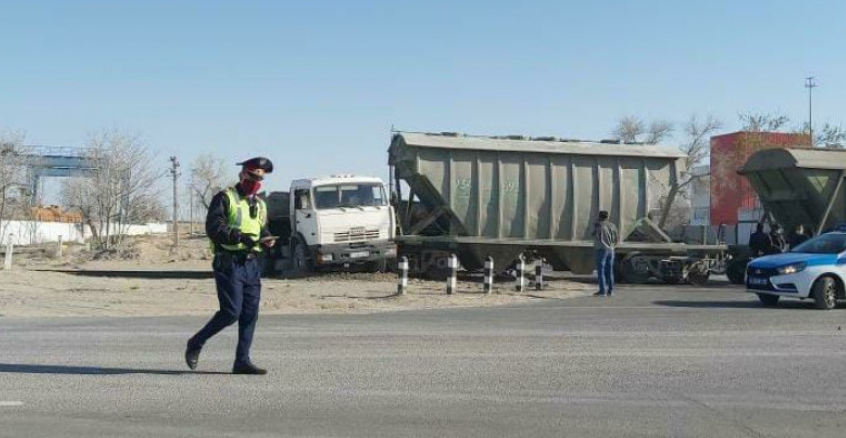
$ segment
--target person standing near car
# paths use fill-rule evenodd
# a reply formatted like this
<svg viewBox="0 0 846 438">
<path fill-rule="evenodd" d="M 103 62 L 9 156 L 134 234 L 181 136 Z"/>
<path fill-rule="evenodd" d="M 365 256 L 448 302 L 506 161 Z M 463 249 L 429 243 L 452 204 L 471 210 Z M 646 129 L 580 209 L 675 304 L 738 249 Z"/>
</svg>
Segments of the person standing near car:
<svg viewBox="0 0 846 438">
<path fill-rule="evenodd" d="M 609 221 L 609 213 L 603 210 L 598 213 L 598 222 L 595 222 L 592 234 L 594 238 L 594 247 L 599 287 L 599 291 L 593 296 L 612 296 L 614 285 L 614 255 L 615 249 L 619 241 L 619 236 L 618 231 L 615 225 Z"/>
<path fill-rule="evenodd" d="M 258 316 L 261 290 L 259 256 L 264 248 L 271 248 L 275 244 L 267 228 L 267 209 L 264 201 L 257 196 L 265 175 L 273 171 L 273 164 L 268 158 L 258 157 L 237 164 L 243 167 L 239 175 L 239 183 L 218 193 L 211 201 L 206 221 L 206 232 L 211 242 L 214 255 L 213 267 L 220 308 L 206 325 L 188 341 L 185 353 L 185 359 L 189 369 L 196 369 L 203 346 L 212 337 L 231 324 L 239 323 L 238 343 L 232 373 L 259 375 L 268 372 L 252 364 L 250 350 Z"/>
<path fill-rule="evenodd" d="M 809 236 L 805 232 L 804 227 L 801 223 L 795 227 L 792 233 L 788 236 L 788 240 L 789 248 L 792 249 L 808 240 Z"/>
<path fill-rule="evenodd" d="M 770 235 L 771 246 L 770 250 L 767 254 L 776 254 L 785 252 L 787 250 L 788 246 L 787 242 L 781 229 L 778 224 L 773 223 L 770 227 L 771 228 Z"/>
<path fill-rule="evenodd" d="M 764 222 L 759 222 L 756 226 L 756 230 L 750 237 L 748 246 L 752 252 L 752 256 L 753 258 L 772 253 L 772 245 L 771 236 L 764 231 Z"/>
</svg>

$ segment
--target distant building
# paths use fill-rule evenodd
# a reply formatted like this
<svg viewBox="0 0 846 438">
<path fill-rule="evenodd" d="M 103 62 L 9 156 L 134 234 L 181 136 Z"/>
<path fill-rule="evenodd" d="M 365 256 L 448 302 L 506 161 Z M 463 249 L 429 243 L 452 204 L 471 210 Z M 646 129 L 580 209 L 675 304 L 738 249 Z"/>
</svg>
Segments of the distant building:
<svg viewBox="0 0 846 438">
<path fill-rule="evenodd" d="M 710 165 L 700 165 L 692 168 L 690 172 L 692 180 L 688 190 L 691 207 L 690 220 L 690 225 L 706 226 L 710 224 Z"/>
<path fill-rule="evenodd" d="M 737 170 L 742 166 L 751 155 L 760 150 L 775 148 L 811 148 L 810 136 L 806 134 L 778 133 L 774 132 L 753 132 L 741 131 L 733 133 L 710 137 L 710 225 L 736 225 L 746 222 L 754 222 L 760 219 L 762 211 L 756 194 L 745 178 L 737 174 Z"/>
</svg>

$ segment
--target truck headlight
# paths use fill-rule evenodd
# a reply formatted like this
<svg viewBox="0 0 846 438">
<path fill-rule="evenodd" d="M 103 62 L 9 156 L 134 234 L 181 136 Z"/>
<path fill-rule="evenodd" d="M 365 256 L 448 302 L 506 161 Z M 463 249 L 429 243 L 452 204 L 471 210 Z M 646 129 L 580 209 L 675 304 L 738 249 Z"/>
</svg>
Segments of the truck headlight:
<svg viewBox="0 0 846 438">
<path fill-rule="evenodd" d="M 319 258 L 322 263 L 329 262 L 333 261 L 333 255 L 331 254 L 321 254 L 320 253 Z"/>
<path fill-rule="evenodd" d="M 797 273 L 803 271 L 807 267 L 807 263 L 803 262 L 792 264 L 777 268 L 777 272 L 781 275 L 785 275 Z"/>
</svg>

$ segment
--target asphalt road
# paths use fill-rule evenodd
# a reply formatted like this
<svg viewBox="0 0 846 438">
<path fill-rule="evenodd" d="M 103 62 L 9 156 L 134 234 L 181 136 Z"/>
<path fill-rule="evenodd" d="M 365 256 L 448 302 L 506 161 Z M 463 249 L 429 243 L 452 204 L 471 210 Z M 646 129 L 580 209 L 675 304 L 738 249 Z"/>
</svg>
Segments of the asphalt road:
<svg viewBox="0 0 846 438">
<path fill-rule="evenodd" d="M 254 361 L 272 370 L 268 376 L 230 376 L 236 330 L 230 329 L 209 343 L 201 358 L 200 373 L 187 372 L 182 360 L 185 339 L 205 321 L 201 318 L 85 319 L 0 319 L 0 437 L 212 437 L 572 437 L 843 437 L 846 430 L 846 317 L 846 308 L 819 312 L 809 303 L 789 303 L 778 309 L 765 309 L 738 288 L 649 287 L 620 288 L 616 297 L 547 300 L 531 306 L 404 312 L 347 316 L 329 315 L 262 317 L 253 351 Z"/>
</svg>

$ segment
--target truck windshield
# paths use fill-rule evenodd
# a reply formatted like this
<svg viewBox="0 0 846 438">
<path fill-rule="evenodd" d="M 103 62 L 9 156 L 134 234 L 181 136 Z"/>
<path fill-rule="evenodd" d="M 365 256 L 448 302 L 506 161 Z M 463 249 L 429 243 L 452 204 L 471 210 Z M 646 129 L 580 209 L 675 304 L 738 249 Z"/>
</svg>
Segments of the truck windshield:
<svg viewBox="0 0 846 438">
<path fill-rule="evenodd" d="M 840 233 L 831 233 L 829 234 L 824 234 L 809 240 L 799 245 L 790 251 L 796 253 L 829 254 L 837 254 L 846 251 L 846 234 Z"/>
<path fill-rule="evenodd" d="M 321 186 L 314 188 L 314 194 L 315 204 L 317 209 L 324 209 L 354 207 L 381 206 L 385 205 L 385 199 L 383 187 L 377 184 L 341 184 L 333 185 Z"/>
</svg>

